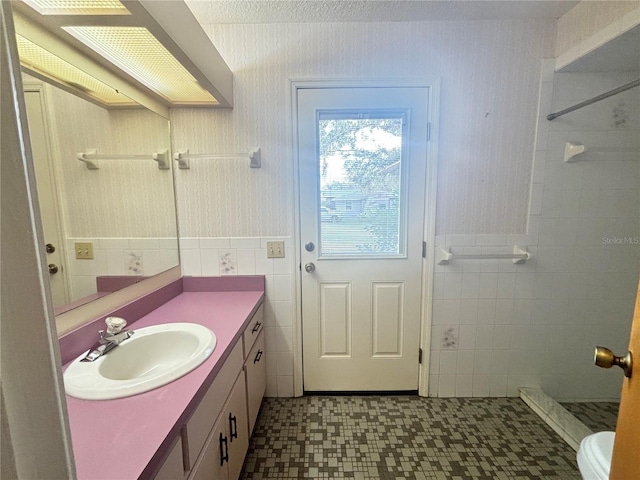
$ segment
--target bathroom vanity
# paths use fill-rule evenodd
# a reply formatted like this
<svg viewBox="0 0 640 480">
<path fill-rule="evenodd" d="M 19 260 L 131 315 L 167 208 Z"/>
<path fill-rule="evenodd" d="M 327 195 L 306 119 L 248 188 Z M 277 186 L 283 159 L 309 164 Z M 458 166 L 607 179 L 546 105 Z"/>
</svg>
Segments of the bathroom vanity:
<svg viewBox="0 0 640 480">
<path fill-rule="evenodd" d="M 166 385 L 138 395 L 106 401 L 82 400 L 67 396 L 70 425 L 78 479 L 228 479 L 238 479 L 266 386 L 266 368 L 263 321 L 264 277 L 204 278 L 184 277 L 146 298 L 136 300 L 113 314 L 127 318 L 131 329 L 172 322 L 198 323 L 212 330 L 217 338 L 217 345 L 209 358 L 193 371 Z M 100 319 L 60 339 L 64 363 L 70 360 L 70 345 L 88 341 L 94 328 L 96 336 Z M 150 310 L 135 320 L 135 313 Z M 147 306 L 139 302 L 155 303 Z"/>
</svg>

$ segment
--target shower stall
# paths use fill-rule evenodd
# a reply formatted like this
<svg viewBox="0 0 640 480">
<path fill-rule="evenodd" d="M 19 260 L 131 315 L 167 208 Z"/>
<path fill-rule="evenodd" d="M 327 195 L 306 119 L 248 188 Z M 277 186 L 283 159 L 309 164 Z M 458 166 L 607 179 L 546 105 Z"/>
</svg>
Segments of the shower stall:
<svg viewBox="0 0 640 480">
<path fill-rule="evenodd" d="M 550 329 L 547 372 L 562 370 L 563 374 L 546 379 L 541 375 L 540 389 L 564 408 L 565 412 L 548 399 L 527 399 L 541 416 L 551 419 L 550 425 L 558 430 L 577 431 L 575 441 L 591 431 L 615 430 L 623 373 L 620 369 L 604 370 L 593 366 L 594 346 L 605 346 L 618 355 L 626 355 L 640 270 L 640 48 L 640 25 L 558 70 L 557 60 L 547 63 L 541 86 L 531 209 L 539 208 L 539 239 L 536 254 L 538 263 L 537 272 L 548 279 L 548 303 L 543 312 L 532 312 L 532 321 L 540 315 L 547 315 L 546 325 Z M 542 395 L 539 390 L 524 393 L 523 397 Z M 570 418 L 561 418 L 568 411 Z"/>
</svg>

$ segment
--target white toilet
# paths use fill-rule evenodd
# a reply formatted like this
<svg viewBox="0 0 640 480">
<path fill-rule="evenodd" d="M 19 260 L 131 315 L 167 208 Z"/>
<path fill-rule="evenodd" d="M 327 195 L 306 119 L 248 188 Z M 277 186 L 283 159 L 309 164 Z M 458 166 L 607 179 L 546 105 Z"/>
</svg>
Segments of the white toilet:
<svg viewBox="0 0 640 480">
<path fill-rule="evenodd" d="M 583 439 L 577 453 L 577 461 L 581 475 L 584 480 L 608 480 L 609 478 L 615 433 L 607 431 L 603 431 L 588 436 Z"/>
</svg>

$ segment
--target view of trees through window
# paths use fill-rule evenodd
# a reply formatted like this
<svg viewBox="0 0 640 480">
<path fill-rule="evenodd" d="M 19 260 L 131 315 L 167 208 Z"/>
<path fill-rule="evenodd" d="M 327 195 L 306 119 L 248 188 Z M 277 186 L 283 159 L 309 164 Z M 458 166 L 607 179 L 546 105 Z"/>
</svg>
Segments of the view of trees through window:
<svg viewBox="0 0 640 480">
<path fill-rule="evenodd" d="M 363 115 L 358 113 L 351 115 L 321 115 L 318 124 L 320 184 L 320 233 L 321 255 L 396 255 L 400 253 L 399 231 L 400 225 L 401 154 L 403 127 L 403 114 Z"/>
</svg>

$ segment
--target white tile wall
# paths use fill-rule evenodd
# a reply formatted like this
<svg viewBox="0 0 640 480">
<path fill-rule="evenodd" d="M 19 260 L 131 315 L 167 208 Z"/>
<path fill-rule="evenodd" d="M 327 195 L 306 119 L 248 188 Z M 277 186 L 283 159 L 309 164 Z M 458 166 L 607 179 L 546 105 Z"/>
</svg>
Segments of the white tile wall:
<svg viewBox="0 0 640 480">
<path fill-rule="evenodd" d="M 543 66 L 536 148 L 533 169 L 529 226 L 527 235 L 449 235 L 436 237 L 436 244 L 460 253 L 471 253 L 479 248 L 484 253 L 509 253 L 515 242 L 527 246 L 534 258 L 522 266 L 508 260 L 453 260 L 449 265 L 435 267 L 431 364 L 429 392 L 430 396 L 517 396 L 519 386 L 540 387 L 556 399 L 611 399 L 619 396 L 621 376 L 597 369 L 592 363 L 593 346 L 599 344 L 621 352 L 626 350 L 640 266 L 640 98 L 631 91 L 548 123 L 546 114 L 631 81 L 633 74 L 553 74 L 553 60 L 547 60 Z M 586 153 L 575 163 L 562 163 L 565 141 L 578 141 L 592 148 L 612 148 L 608 153 Z M 616 127 L 614 114 L 622 109 L 627 119 L 624 125 Z M 624 148 L 631 152 L 615 152 Z"/>
<path fill-rule="evenodd" d="M 224 274 L 239 275 L 265 275 L 266 285 L 265 320 L 265 340 L 267 355 L 267 396 L 293 397 L 293 330 L 295 310 L 294 301 L 294 252 L 291 237 L 201 238 L 180 238 L 182 275 L 203 276 L 215 276 Z M 285 258 L 267 259 L 266 241 L 285 241 Z"/>
<path fill-rule="evenodd" d="M 77 238 L 67 238 L 66 245 L 67 265 L 71 290 L 71 301 L 96 293 L 96 277 L 110 275 L 154 275 L 178 265 L 178 250 L 176 238 Z M 94 259 L 75 259 L 75 242 L 93 242 Z"/>
</svg>

